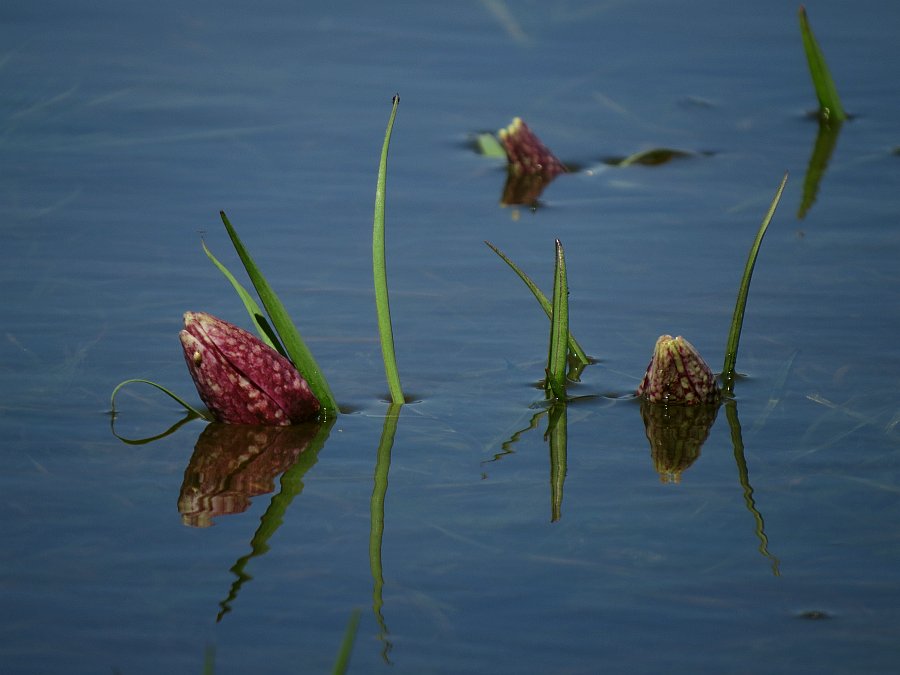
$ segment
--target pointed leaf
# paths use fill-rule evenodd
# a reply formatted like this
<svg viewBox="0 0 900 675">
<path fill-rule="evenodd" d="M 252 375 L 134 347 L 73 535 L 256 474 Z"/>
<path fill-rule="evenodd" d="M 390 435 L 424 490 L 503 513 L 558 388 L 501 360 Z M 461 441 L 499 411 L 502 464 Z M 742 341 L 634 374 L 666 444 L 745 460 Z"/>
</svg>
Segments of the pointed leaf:
<svg viewBox="0 0 900 675">
<path fill-rule="evenodd" d="M 327 417 L 337 413 L 338 408 L 327 382 L 324 376 L 282 303 L 257 266 L 235 231 L 225 213 L 221 211 L 220 216 L 232 242 L 279 336 L 288 356 L 306 380 L 322 407 L 322 411 Z"/>
</svg>

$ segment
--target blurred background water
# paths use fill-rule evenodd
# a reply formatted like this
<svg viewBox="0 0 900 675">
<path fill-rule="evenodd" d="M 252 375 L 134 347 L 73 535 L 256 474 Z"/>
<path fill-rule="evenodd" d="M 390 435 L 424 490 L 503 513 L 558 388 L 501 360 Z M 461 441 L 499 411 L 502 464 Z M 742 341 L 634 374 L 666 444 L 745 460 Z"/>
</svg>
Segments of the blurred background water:
<svg viewBox="0 0 900 675">
<path fill-rule="evenodd" d="M 700 672 L 889 673 L 895 670 L 900 636 L 900 422 L 898 125 L 899 8 L 885 1 L 809 3 L 809 16 L 849 113 L 810 209 L 798 217 L 818 129 L 794 3 L 557 2 L 373 3 L 128 3 L 7 0 L 0 9 L 0 198 L 4 335 L 0 352 L 2 485 L 0 662 L 8 673 L 198 673 L 211 646 L 218 672 L 329 672 L 352 611 L 363 609 L 349 672 L 490 673 Z M 239 300 L 201 252 L 201 238 L 235 271 L 239 268 L 216 213 L 224 208 L 292 313 L 345 409 L 318 451 L 264 455 L 241 475 L 202 454 L 204 425 L 194 420 L 154 444 L 128 445 L 110 432 L 109 393 L 123 378 L 148 377 L 196 400 L 176 339 L 184 310 L 202 310 L 247 325 Z M 661 483 L 633 392 L 660 333 L 684 334 L 718 369 L 746 251 L 785 169 L 791 177 L 757 263 L 741 345 L 736 407 L 744 435 L 737 453 L 725 409 L 679 483 Z M 586 368 L 567 412 L 567 464 L 558 520 L 552 523 L 551 450 L 538 389 L 547 347 L 547 321 L 527 291 L 481 241 L 492 240 L 549 291 L 555 237 L 567 246 L 572 331 L 598 363 Z M 391 150 L 388 185 L 388 261 L 396 345 L 404 389 L 415 401 L 398 418 L 388 465 L 376 462 L 388 407 L 371 291 L 371 217 L 378 155 L 393 93 L 402 95 Z M 470 149 L 474 134 L 501 128 L 519 114 L 560 158 L 583 168 L 548 185 L 537 208 L 500 205 L 505 166 Z M 129 439 L 159 434 L 181 417 L 176 405 L 147 387 L 123 391 L 115 431 Z M 219 478 L 220 508 L 237 510 L 198 527 L 178 511 L 183 489 L 205 489 L 201 476 Z M 692 155 L 657 167 L 611 167 L 605 160 L 662 146 Z M 384 497 L 383 533 L 372 540 L 373 493 Z"/>
</svg>

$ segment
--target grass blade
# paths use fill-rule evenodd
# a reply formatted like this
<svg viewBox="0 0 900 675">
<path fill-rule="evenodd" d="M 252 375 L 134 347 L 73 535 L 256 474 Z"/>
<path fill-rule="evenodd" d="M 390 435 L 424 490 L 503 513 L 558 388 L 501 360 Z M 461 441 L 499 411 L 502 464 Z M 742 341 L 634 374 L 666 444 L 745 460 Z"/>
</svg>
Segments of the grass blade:
<svg viewBox="0 0 900 675">
<path fill-rule="evenodd" d="M 284 356 L 288 357 L 278 338 L 258 304 L 244 287 L 232 274 L 212 253 L 203 241 L 202 243 L 203 249 L 206 255 L 230 282 L 243 302 L 256 328 L 257 333 L 264 342 Z"/>
<path fill-rule="evenodd" d="M 336 403 L 325 378 L 280 300 L 250 256 L 223 210 L 220 216 L 239 256 L 275 329 L 280 337 L 288 356 L 304 377 L 321 404 L 323 413 L 327 418 L 339 412 Z"/>
<path fill-rule="evenodd" d="M 548 299 L 527 274 L 526 274 L 498 248 L 489 241 L 485 241 L 485 244 L 499 256 L 519 277 L 526 285 L 537 300 L 548 317 L 552 320 L 553 312 L 552 305 Z M 590 360 L 580 345 L 570 333 L 568 339 L 568 348 L 579 362 L 585 365 L 589 364 Z"/>
<path fill-rule="evenodd" d="M 196 409 L 171 391 L 161 385 L 149 380 L 138 378 L 132 378 L 124 381 L 118 384 L 114 389 L 111 395 L 111 412 L 115 415 L 115 399 L 118 392 L 126 385 L 133 383 L 143 383 L 155 387 L 167 395 L 178 403 L 190 413 L 198 417 L 207 421 L 212 421 L 212 418 L 207 414 Z"/>
<path fill-rule="evenodd" d="M 561 242 L 557 239 L 555 243 L 555 265 L 553 299 L 550 340 L 547 370 L 547 384 L 554 397 L 560 400 L 565 400 L 566 373 L 568 346 L 568 287 L 564 252 Z"/>
<path fill-rule="evenodd" d="M 380 159 L 376 188 L 373 234 L 373 270 L 377 318 L 386 376 L 388 383 L 392 402 L 399 405 L 404 403 L 396 361 L 391 321 L 385 258 L 385 204 L 387 160 L 392 130 L 399 102 L 399 95 L 394 95 L 392 102 L 392 108 L 387 127 Z"/>
<path fill-rule="evenodd" d="M 332 670 L 333 675 L 344 675 L 347 671 L 360 620 L 360 610 L 356 609 L 351 614 L 338 654 L 335 664 Z"/>
<path fill-rule="evenodd" d="M 753 271 L 761 243 L 779 202 L 789 175 L 785 173 L 758 231 L 754 242 L 750 250 L 740 285 L 725 351 L 725 358 L 722 372 L 723 388 L 726 395 L 732 395 L 734 386 L 736 360 L 748 294 Z"/>
<path fill-rule="evenodd" d="M 824 55 L 810 27 L 805 8 L 801 6 L 799 10 L 799 18 L 802 40 L 811 76 L 820 107 L 819 112 L 820 119 L 824 121 L 844 121 L 847 116 L 842 106 L 832 77 L 825 61 Z"/>
</svg>

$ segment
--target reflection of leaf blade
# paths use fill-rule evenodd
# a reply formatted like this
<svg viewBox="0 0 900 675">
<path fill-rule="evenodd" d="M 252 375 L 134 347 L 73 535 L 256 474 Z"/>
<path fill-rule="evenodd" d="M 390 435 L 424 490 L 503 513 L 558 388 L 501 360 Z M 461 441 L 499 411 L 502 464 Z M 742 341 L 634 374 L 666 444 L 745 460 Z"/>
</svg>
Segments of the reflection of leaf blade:
<svg viewBox="0 0 900 675">
<path fill-rule="evenodd" d="M 384 507 L 387 491 L 392 449 L 398 423 L 401 406 L 397 404 L 391 404 L 386 413 L 378 448 L 374 480 L 374 486 L 370 504 L 370 524 L 369 555 L 370 567 L 373 580 L 373 611 L 381 632 L 380 637 L 384 644 L 383 658 L 389 664 L 388 654 L 392 645 L 386 638 L 388 631 L 382 610 L 384 580 L 382 562 L 382 550 L 385 512 Z"/>
<path fill-rule="evenodd" d="M 231 605 L 245 581 L 251 578 L 244 570 L 249 561 L 269 551 L 268 541 L 281 526 L 286 512 L 294 498 L 302 492 L 304 486 L 303 479 L 306 473 L 316 464 L 318 453 L 325 444 L 335 420 L 332 418 L 319 426 L 318 430 L 306 448 L 300 454 L 295 464 L 283 474 L 280 481 L 281 489 L 279 493 L 273 496 L 266 511 L 260 519 L 260 523 L 250 543 L 251 552 L 237 560 L 230 570 L 236 576 L 228 595 L 220 604 L 220 610 L 217 616 L 217 623 L 231 610 Z M 291 429 L 291 427 L 282 427 L 282 429 Z"/>
<path fill-rule="evenodd" d="M 676 159 L 691 157 L 692 153 L 684 151 L 667 148 L 654 148 L 654 149 L 639 151 L 623 158 L 609 160 L 609 164 L 620 167 L 626 167 L 634 165 L 652 166 L 656 166 L 668 163 Z"/>
<path fill-rule="evenodd" d="M 567 472 L 567 404 L 563 401 L 559 401 L 550 406 L 547 435 L 549 441 L 551 470 L 550 474 L 551 490 L 551 522 L 560 521 L 563 498 L 564 485 Z"/>
<path fill-rule="evenodd" d="M 756 534 L 760 542 L 759 552 L 772 561 L 773 572 L 774 576 L 780 576 L 778 559 L 768 551 L 768 539 L 765 533 L 765 524 L 762 515 L 757 508 L 753 496 L 753 489 L 749 481 L 749 474 L 744 453 L 744 447 L 741 427 L 738 417 L 736 400 L 725 401 L 726 415 L 730 428 L 734 454 L 738 469 L 740 482 L 743 489 L 744 498 L 746 507 L 752 514 L 756 524 Z"/>
<path fill-rule="evenodd" d="M 813 151 L 809 161 L 807 171 L 804 180 L 801 203 L 797 215 L 798 219 L 803 219 L 815 201 L 818 193 L 820 181 L 824 176 L 831 156 L 836 145 L 841 126 L 841 121 L 831 123 L 820 123 Z"/>
</svg>

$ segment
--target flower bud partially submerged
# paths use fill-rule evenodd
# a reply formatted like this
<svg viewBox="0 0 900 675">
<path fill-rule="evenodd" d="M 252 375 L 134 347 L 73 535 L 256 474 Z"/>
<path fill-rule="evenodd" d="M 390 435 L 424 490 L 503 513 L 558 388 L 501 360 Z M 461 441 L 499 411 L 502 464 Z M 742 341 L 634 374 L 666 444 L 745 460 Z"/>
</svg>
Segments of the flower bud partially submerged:
<svg viewBox="0 0 900 675">
<path fill-rule="evenodd" d="M 653 356 L 637 393 L 651 403 L 695 405 L 717 402 L 719 396 L 719 389 L 715 377 L 709 367 L 692 344 L 680 336 L 674 338 L 669 335 L 663 335 L 657 340 Z"/>
<path fill-rule="evenodd" d="M 516 117 L 508 127 L 499 131 L 499 139 L 505 150 L 508 160 L 509 172 L 514 175 L 539 175 L 548 181 L 560 173 L 566 173 L 568 170 L 538 138 L 520 118 Z"/>
<path fill-rule="evenodd" d="M 268 346 L 251 333 L 206 313 L 186 312 L 184 316 L 185 329 L 180 333 L 186 363 L 201 398 L 217 421 L 229 424 L 249 424 L 279 426 L 302 422 L 317 415 L 321 406 L 304 379 L 289 360 Z"/>
</svg>

